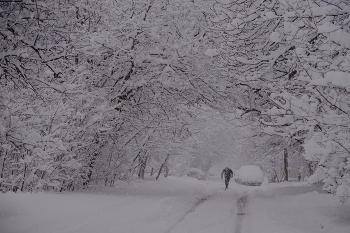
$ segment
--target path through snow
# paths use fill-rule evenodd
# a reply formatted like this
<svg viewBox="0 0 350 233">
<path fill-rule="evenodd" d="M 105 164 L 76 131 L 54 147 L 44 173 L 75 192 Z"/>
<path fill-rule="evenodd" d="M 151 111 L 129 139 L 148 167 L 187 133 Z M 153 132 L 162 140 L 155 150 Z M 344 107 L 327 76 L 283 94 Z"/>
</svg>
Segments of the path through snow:
<svg viewBox="0 0 350 233">
<path fill-rule="evenodd" d="M 312 187 L 305 183 L 264 184 L 259 187 L 247 187 L 231 182 L 228 190 L 224 191 L 224 185 L 219 176 L 215 176 L 206 181 L 199 181 L 195 179 L 184 177 L 180 178 L 172 177 L 155 181 L 146 181 L 129 185 L 101 191 L 97 193 L 81 193 L 77 192 L 64 194 L 44 193 L 12 193 L 0 194 L 0 233 L 151 233 L 269 233 L 273 232 L 294 233 L 350 233 L 350 204 L 341 205 L 332 195 L 320 193 L 319 188 Z"/>
<path fill-rule="evenodd" d="M 225 233 L 232 233 L 234 228 L 234 221 L 237 214 L 237 209 L 236 202 L 238 198 L 238 194 L 234 191 L 229 189 L 225 191 L 222 190 L 209 198 L 196 207 L 194 211 L 190 212 L 174 227 L 166 233 L 195 233 L 193 232 L 208 233 L 216 232 Z"/>
<path fill-rule="evenodd" d="M 247 202 L 248 197 L 247 193 L 246 195 L 240 197 L 237 201 L 237 214 L 235 224 L 235 228 L 234 233 L 242 233 L 242 228 L 243 222 L 245 215 L 246 210 L 245 210 Z"/>
<path fill-rule="evenodd" d="M 206 196 L 208 197 L 201 198 L 198 202 L 194 204 L 190 210 L 184 214 L 184 216 L 179 219 L 170 229 L 165 232 L 166 233 L 170 233 L 172 230 L 174 228 L 180 223 L 184 220 L 187 215 L 195 211 L 197 207 L 214 195 L 213 193 L 212 195 Z"/>
</svg>

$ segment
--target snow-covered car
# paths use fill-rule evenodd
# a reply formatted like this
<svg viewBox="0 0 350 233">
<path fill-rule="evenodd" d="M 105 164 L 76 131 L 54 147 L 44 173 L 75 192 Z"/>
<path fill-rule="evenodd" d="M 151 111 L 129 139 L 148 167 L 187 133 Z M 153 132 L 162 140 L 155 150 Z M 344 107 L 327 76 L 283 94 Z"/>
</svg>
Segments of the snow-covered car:
<svg viewBox="0 0 350 233">
<path fill-rule="evenodd" d="M 262 169 L 261 171 L 260 167 L 253 165 L 243 165 L 245 166 L 241 166 L 240 169 L 237 170 L 235 174 L 235 182 L 239 183 L 240 184 L 251 186 L 260 186 L 262 183 L 264 179 L 264 175 Z"/>
<path fill-rule="evenodd" d="M 197 178 L 199 180 L 204 180 L 205 178 L 205 173 L 200 170 L 201 169 L 195 168 L 189 168 L 187 174 L 188 178 L 189 177 Z"/>
</svg>

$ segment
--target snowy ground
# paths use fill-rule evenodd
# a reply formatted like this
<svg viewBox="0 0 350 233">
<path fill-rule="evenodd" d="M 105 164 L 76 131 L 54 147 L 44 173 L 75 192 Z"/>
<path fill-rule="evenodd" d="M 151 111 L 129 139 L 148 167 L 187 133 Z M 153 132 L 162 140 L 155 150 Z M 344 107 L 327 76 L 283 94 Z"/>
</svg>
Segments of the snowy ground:
<svg viewBox="0 0 350 233">
<path fill-rule="evenodd" d="M 318 188 L 310 186 L 305 183 L 294 183 L 270 184 L 264 183 L 259 187 L 249 187 L 236 184 L 232 180 L 228 190 L 224 191 L 224 184 L 217 175 L 204 181 L 199 181 L 193 178 L 182 178 L 170 177 L 155 181 L 150 180 L 99 192 L 89 193 L 76 192 L 63 194 L 43 193 L 34 194 L 26 193 L 8 193 L 0 195 L 0 233 L 7 233 L 110 233 L 197 233 L 216 232 L 246 233 L 350 233 L 350 204 L 342 205 L 331 195 L 320 192 Z"/>
</svg>

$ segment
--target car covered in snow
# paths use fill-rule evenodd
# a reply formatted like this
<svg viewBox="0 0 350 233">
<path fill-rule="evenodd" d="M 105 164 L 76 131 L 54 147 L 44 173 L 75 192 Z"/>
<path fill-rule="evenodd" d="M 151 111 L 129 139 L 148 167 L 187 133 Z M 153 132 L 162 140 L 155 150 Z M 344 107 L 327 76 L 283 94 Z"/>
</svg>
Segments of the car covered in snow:
<svg viewBox="0 0 350 233">
<path fill-rule="evenodd" d="M 201 169 L 195 168 L 189 168 L 187 172 L 187 176 L 190 177 L 197 178 L 199 180 L 205 180 L 205 173 L 200 170 Z"/>
<path fill-rule="evenodd" d="M 235 176 L 235 182 L 237 182 L 239 184 L 251 186 L 260 186 L 262 183 L 264 179 L 264 175 L 262 169 L 261 171 L 260 167 L 253 165 L 246 165 L 242 166 L 236 171 Z"/>
</svg>

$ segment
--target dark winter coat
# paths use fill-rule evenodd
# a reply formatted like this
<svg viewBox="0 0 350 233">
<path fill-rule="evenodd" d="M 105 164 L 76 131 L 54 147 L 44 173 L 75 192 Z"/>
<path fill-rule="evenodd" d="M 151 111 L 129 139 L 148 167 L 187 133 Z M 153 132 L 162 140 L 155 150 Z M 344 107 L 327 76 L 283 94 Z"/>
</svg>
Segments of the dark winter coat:
<svg viewBox="0 0 350 233">
<path fill-rule="evenodd" d="M 225 179 L 229 179 L 233 177 L 233 172 L 230 168 L 226 167 L 225 170 L 224 168 L 221 174 L 221 178 L 222 180 L 224 174 L 225 178 Z"/>
</svg>

